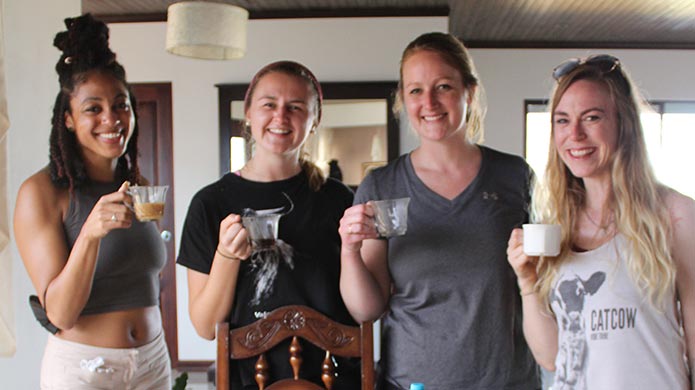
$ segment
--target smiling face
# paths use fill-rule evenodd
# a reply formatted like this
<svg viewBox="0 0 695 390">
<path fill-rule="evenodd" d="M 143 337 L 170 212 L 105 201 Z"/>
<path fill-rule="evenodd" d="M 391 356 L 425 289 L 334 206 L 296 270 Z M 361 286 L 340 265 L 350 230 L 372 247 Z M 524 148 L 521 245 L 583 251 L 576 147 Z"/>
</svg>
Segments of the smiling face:
<svg viewBox="0 0 695 390">
<path fill-rule="evenodd" d="M 470 95 L 464 85 L 460 72 L 455 68 L 449 65 L 438 53 L 428 50 L 418 50 L 406 58 L 402 66 L 402 98 L 411 124 L 422 140 L 441 141 L 455 134 L 465 135 L 461 130 L 465 128 L 466 123 L 465 119 Z"/>
<path fill-rule="evenodd" d="M 308 82 L 300 77 L 279 72 L 269 72 L 256 83 L 246 115 L 250 125 L 251 133 L 256 145 L 256 153 L 268 153 L 288 155 L 298 157 L 300 149 L 312 129 L 316 124 L 317 96 Z"/>
<path fill-rule="evenodd" d="M 65 125 L 70 131 L 74 131 L 85 162 L 96 162 L 100 160 L 115 160 L 125 152 L 135 124 L 135 119 L 131 106 L 130 97 L 125 85 L 110 75 L 98 72 L 89 72 L 84 81 L 75 87 L 70 100 L 70 112 L 65 112 Z"/>
<path fill-rule="evenodd" d="M 584 179 L 589 178 L 609 178 L 611 163 L 617 148 L 618 132 L 618 123 L 615 105 L 605 85 L 594 81 L 586 80 L 578 80 L 571 84 L 562 96 L 553 113 L 553 135 L 556 148 L 562 160 L 575 177 Z"/>
</svg>

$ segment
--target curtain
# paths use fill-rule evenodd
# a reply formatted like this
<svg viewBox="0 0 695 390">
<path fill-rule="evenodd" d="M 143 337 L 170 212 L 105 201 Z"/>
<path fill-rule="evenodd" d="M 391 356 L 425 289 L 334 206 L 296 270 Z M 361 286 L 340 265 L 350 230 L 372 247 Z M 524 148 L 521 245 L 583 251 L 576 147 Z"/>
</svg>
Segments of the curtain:
<svg viewBox="0 0 695 390">
<path fill-rule="evenodd" d="M 5 86 L 4 49 L 4 27 L 2 11 L 4 3 L 0 0 L 0 356 L 11 356 L 15 353 L 16 343 L 14 329 L 14 315 L 11 288 L 12 265 L 11 261 L 9 239 L 8 182 L 8 160 L 7 134 L 9 123 Z"/>
</svg>

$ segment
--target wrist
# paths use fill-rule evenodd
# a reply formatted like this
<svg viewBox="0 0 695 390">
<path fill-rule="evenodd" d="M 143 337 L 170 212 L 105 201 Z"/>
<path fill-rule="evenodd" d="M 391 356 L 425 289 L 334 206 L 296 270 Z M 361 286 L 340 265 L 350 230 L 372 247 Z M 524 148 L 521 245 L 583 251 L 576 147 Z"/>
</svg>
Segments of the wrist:
<svg viewBox="0 0 695 390">
<path fill-rule="evenodd" d="M 521 296 L 524 296 L 533 294 L 537 292 L 536 280 L 519 280 L 518 283 L 519 292 Z"/>
<path fill-rule="evenodd" d="M 520 289 L 520 291 L 519 292 L 521 297 L 523 297 L 536 294 L 537 292 L 538 291 L 534 288 L 529 288 L 525 289 Z"/>
<path fill-rule="evenodd" d="M 216 252 L 217 254 L 222 257 L 226 259 L 237 261 L 243 261 L 243 259 L 232 255 L 227 254 L 222 251 L 218 248 L 217 247 Z"/>
</svg>

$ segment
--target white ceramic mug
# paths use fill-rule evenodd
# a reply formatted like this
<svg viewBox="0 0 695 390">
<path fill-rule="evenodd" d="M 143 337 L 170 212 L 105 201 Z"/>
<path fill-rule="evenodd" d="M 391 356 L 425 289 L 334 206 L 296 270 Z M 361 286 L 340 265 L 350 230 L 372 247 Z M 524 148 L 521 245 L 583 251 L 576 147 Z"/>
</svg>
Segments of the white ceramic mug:
<svg viewBox="0 0 695 390">
<path fill-rule="evenodd" d="M 524 254 L 531 256 L 556 256 L 560 253 L 561 231 L 560 225 L 554 224 L 524 224 L 523 227 L 524 239 L 523 244 Z"/>
</svg>

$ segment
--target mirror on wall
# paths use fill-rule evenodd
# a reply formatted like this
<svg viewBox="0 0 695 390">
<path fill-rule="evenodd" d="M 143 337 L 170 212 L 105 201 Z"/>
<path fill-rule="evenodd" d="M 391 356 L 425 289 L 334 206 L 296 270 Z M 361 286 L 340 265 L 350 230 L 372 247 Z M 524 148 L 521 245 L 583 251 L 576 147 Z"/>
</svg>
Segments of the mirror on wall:
<svg viewBox="0 0 695 390">
<path fill-rule="evenodd" d="M 397 86 L 397 82 L 335 82 L 322 84 L 324 99 L 322 120 L 315 136 L 310 137 L 305 144 L 305 150 L 316 164 L 323 169 L 327 176 L 339 177 L 347 185 L 356 188 L 369 170 L 385 164 L 399 155 L 399 134 L 398 125 L 391 109 L 393 102 L 393 93 Z M 243 100 L 248 84 L 223 84 L 219 86 L 220 126 L 220 174 L 241 168 L 252 152 L 247 148 L 244 136 L 244 123 Z"/>
</svg>

